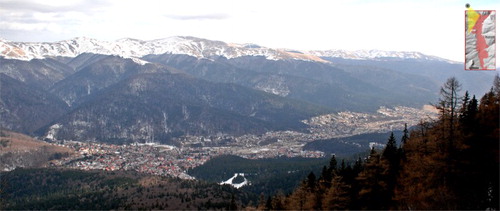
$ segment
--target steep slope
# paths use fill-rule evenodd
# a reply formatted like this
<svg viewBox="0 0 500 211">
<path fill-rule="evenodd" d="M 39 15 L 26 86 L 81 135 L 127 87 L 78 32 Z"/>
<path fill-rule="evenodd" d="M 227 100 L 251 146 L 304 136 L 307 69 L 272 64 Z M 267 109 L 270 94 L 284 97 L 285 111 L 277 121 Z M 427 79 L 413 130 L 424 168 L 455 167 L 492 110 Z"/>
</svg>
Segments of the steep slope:
<svg viewBox="0 0 500 211">
<path fill-rule="evenodd" d="M 261 57 L 242 57 L 231 59 L 220 58 L 214 61 L 205 59 L 197 59 L 193 57 L 182 55 L 162 54 L 164 55 L 149 55 L 142 58 L 147 61 L 161 63 L 182 70 L 196 77 L 216 82 L 233 83 L 274 94 L 333 108 L 339 110 L 373 111 L 382 106 L 401 105 L 420 106 L 422 102 L 421 98 L 414 99 L 407 96 L 407 94 L 396 93 L 394 89 L 382 89 L 383 78 L 376 83 L 368 83 L 362 80 L 362 76 L 350 74 L 341 69 L 319 63 L 294 60 L 284 60 L 274 61 Z"/>
<path fill-rule="evenodd" d="M 317 93 L 309 92 L 311 89 L 307 87 L 301 87 L 301 83 L 293 83 L 292 87 L 294 86 L 305 91 L 296 93 L 296 98 L 326 105 L 344 110 L 361 111 L 374 111 L 381 106 L 394 106 L 399 105 L 419 107 L 428 102 L 428 98 L 417 98 L 411 95 L 415 92 L 419 92 L 419 90 L 410 89 L 406 94 L 399 91 L 408 85 L 399 82 L 400 87 L 397 89 L 387 86 L 387 79 L 383 77 L 374 78 L 370 78 L 369 74 L 353 74 L 352 71 L 345 67 L 339 67 L 328 64 L 306 61 L 289 60 L 271 61 L 256 57 L 241 57 L 233 59 L 227 60 L 227 62 L 237 67 L 247 68 L 265 73 L 269 73 L 294 76 L 311 80 L 308 85 L 317 91 Z M 411 80 L 412 75 L 399 74 L 406 79 Z M 364 70 L 372 70 L 372 68 L 368 67 Z M 370 74 L 378 75 L 380 74 L 371 72 Z"/>
<path fill-rule="evenodd" d="M 34 59 L 30 61 L 17 60 L 9 59 L 5 59 L 0 57 L 0 73 L 3 73 L 15 79 L 26 83 L 32 86 L 47 89 L 52 85 L 57 82 L 74 73 L 74 69 L 61 62 L 50 58 L 44 59 Z"/>
<path fill-rule="evenodd" d="M 66 64 L 76 70 L 74 71 L 77 72 L 81 70 L 83 68 L 90 65 L 100 61 L 109 57 L 109 55 L 96 54 L 90 53 L 83 53 L 75 57 L 68 61 L 67 62 Z"/>
<path fill-rule="evenodd" d="M 430 77 L 404 72 L 394 70 L 375 66 L 354 65 L 336 64 L 332 64 L 332 66 L 342 69 L 351 76 L 371 85 L 382 88 L 387 91 L 388 94 L 399 97 L 395 102 L 402 105 L 413 106 L 420 105 L 417 103 L 424 103 L 424 104 L 435 101 L 438 97 L 438 93 L 439 87 L 443 84 L 438 84 Z"/>
<path fill-rule="evenodd" d="M 260 133 L 271 130 L 301 130 L 306 126 L 300 121 L 309 117 L 328 112 L 328 110 L 304 103 L 298 102 L 273 95 L 230 84 L 213 83 L 179 74 L 140 74 L 124 80 L 101 92 L 91 97 L 67 115 L 55 122 L 57 125 L 44 129 L 45 133 L 50 132 L 56 139 L 92 140 L 121 143 L 133 141 L 144 141 L 168 142 L 171 137 L 187 134 L 192 135 L 204 135 L 220 133 L 239 135 L 249 133 Z"/>
<path fill-rule="evenodd" d="M 332 57 L 322 57 L 323 59 L 328 60 L 336 64 L 355 66 L 359 66 L 374 67 L 392 70 L 397 72 L 415 75 L 426 78 L 430 81 L 434 83 L 433 87 L 440 87 L 448 78 L 454 76 L 463 84 L 462 91 L 468 90 L 472 94 L 481 95 L 490 89 L 494 76 L 499 71 L 465 71 L 462 63 L 461 64 L 431 60 L 409 59 L 402 59 L 394 58 L 382 60 L 352 59 L 347 59 Z"/>
<path fill-rule="evenodd" d="M 108 56 L 84 54 L 72 60 L 69 64 L 80 70 L 74 74 L 67 77 L 63 80 L 60 81 L 50 88 L 50 91 L 65 101 L 69 105 L 73 106 L 82 102 L 82 98 L 95 93 L 118 82 L 134 75 L 145 73 L 166 73 L 171 71 L 163 66 L 152 64 L 139 64 L 131 59 L 126 59 L 115 56 Z"/>
<path fill-rule="evenodd" d="M 32 133 L 37 129 L 49 123 L 53 120 L 61 116 L 68 111 L 68 106 L 62 101 L 56 97 L 42 89 L 33 88 L 22 82 L 16 80 L 0 72 L 0 127 L 1 127 L 28 134 Z"/>
</svg>

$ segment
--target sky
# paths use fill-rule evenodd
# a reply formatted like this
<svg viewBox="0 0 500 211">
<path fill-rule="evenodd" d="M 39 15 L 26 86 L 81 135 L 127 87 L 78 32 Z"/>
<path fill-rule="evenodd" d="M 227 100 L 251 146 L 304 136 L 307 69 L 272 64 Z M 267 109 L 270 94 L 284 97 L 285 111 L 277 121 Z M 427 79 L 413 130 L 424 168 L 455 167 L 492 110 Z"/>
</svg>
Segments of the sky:
<svg viewBox="0 0 500 211">
<path fill-rule="evenodd" d="M 416 51 L 457 61 L 464 61 L 464 35 L 465 25 L 464 18 L 465 4 L 469 3 L 473 9 L 499 10 L 500 1 L 433 0 L 285 0 L 0 0 L 0 38 L 22 42 L 52 42 L 80 37 L 87 37 L 109 41 L 125 38 L 148 40 L 177 36 L 191 36 L 233 43 L 254 43 L 265 47 L 301 50 L 326 50 L 330 49 Z"/>
</svg>

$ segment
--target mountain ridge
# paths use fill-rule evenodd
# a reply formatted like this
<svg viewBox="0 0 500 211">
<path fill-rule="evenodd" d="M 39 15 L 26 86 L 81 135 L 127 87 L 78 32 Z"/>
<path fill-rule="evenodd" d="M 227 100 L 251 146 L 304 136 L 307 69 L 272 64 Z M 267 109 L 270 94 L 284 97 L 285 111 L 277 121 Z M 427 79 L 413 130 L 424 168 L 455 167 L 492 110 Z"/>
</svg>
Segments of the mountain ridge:
<svg viewBox="0 0 500 211">
<path fill-rule="evenodd" d="M 282 60 L 291 59 L 331 63 L 321 57 L 328 57 L 352 59 L 384 59 L 389 58 L 435 60 L 453 62 L 439 57 L 426 55 L 418 52 L 401 51 L 364 50 L 350 51 L 337 49 L 327 50 L 306 50 L 302 51 L 290 49 L 264 47 L 257 44 L 249 43 L 242 44 L 232 43 L 188 36 L 174 36 L 160 39 L 148 40 L 143 40 L 132 38 L 124 38 L 113 41 L 103 41 L 86 37 L 77 37 L 72 39 L 54 42 L 13 42 L 0 38 L 0 56 L 9 59 L 30 60 L 58 56 L 75 57 L 83 53 L 90 53 L 110 55 L 116 55 L 128 58 L 139 58 L 148 55 L 157 55 L 166 53 L 177 54 L 183 54 L 193 56 L 199 59 L 210 59 L 220 57 L 224 57 L 228 59 L 246 56 L 264 56 L 270 60 Z"/>
</svg>

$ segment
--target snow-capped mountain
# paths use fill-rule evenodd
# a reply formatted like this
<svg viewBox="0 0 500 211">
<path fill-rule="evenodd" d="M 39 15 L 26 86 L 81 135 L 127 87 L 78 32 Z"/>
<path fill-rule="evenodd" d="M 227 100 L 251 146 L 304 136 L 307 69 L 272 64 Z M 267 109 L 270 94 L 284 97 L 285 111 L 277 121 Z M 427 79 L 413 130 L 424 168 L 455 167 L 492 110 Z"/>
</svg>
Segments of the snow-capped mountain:
<svg viewBox="0 0 500 211">
<path fill-rule="evenodd" d="M 353 51 L 343 50 L 335 49 L 337 50 L 332 50 L 318 51 L 320 50 L 306 51 L 305 53 L 316 56 L 321 57 L 327 57 L 349 59 L 368 60 L 372 59 L 377 60 L 377 59 L 390 58 L 409 59 L 432 60 L 451 62 L 451 61 L 444 59 L 439 57 L 426 55 L 419 52 L 411 51 L 393 51 L 371 50 L 359 50 Z"/>
<path fill-rule="evenodd" d="M 126 38 L 113 41 L 102 41 L 86 37 L 82 37 L 56 42 L 43 42 L 39 43 L 29 42 L 12 42 L 0 38 L 0 56 L 9 59 L 30 60 L 35 58 L 39 59 L 56 56 L 71 57 L 75 57 L 83 53 L 91 53 L 109 55 L 116 55 L 128 58 L 140 58 L 144 56 L 152 54 L 157 55 L 166 53 L 190 55 L 199 59 L 204 58 L 209 59 L 219 57 L 224 57 L 230 59 L 245 56 L 263 56 L 270 60 L 277 60 L 290 59 L 312 61 L 327 62 L 320 57 L 330 57 L 350 59 L 373 59 L 390 57 L 408 59 L 439 60 L 444 61 L 444 59 L 415 52 L 405 52 L 370 50 L 352 51 L 338 50 L 316 51 L 301 51 L 282 49 L 275 49 L 264 47 L 254 44 L 236 44 L 191 37 L 176 36 L 160 39 L 145 41 L 136 39 Z"/>
<path fill-rule="evenodd" d="M 31 60 L 38 57 L 38 59 L 55 56 L 74 57 L 82 53 L 90 53 L 110 55 L 117 55 L 129 58 L 139 58 L 151 54 L 163 54 L 165 53 L 189 55 L 198 58 L 209 58 L 217 57 L 234 58 L 244 56 L 263 56 L 270 60 L 291 59 L 323 61 L 319 58 L 314 56 L 263 47 L 253 44 L 235 44 L 192 37 L 172 37 L 148 41 L 127 38 L 109 42 L 83 37 L 79 37 L 74 39 L 50 43 L 38 43 L 12 42 L 0 39 L 0 56 L 9 59 Z"/>
<path fill-rule="evenodd" d="M 83 37 L 52 43 L 25 43 L 0 40 L 0 127 L 60 140 L 99 141 L 110 143 L 153 142 L 175 144 L 183 141 L 183 136 L 223 136 L 259 135 L 274 131 L 287 131 L 308 132 L 310 126 L 302 121 L 320 115 L 341 112 L 373 113 L 381 107 L 405 106 L 418 108 L 437 99 L 440 86 L 451 76 L 455 76 L 463 85 L 463 89 L 477 96 L 489 90 L 495 72 L 474 72 L 463 71 L 463 65 L 429 59 L 437 59 L 418 53 L 371 51 L 352 53 L 350 58 L 347 51 L 298 51 L 287 49 L 272 49 L 253 44 L 234 44 L 191 37 L 176 37 L 147 41 L 132 39 L 123 39 L 107 42 Z M 232 139 L 223 138 L 219 143 L 232 143 Z"/>
</svg>

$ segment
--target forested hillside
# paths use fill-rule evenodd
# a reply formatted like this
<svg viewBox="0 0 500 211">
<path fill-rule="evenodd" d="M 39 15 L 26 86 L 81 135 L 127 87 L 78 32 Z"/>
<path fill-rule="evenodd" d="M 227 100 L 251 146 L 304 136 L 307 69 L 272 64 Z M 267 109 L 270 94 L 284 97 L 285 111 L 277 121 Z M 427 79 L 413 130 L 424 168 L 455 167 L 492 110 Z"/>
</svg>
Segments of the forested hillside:
<svg viewBox="0 0 500 211">
<path fill-rule="evenodd" d="M 343 162 L 339 166 L 334 156 L 328 168 L 324 168 L 321 175 L 310 174 L 293 193 L 287 196 L 279 195 L 260 202 L 259 209 L 291 209 L 295 210 L 312 209 L 324 209 L 328 210 L 339 209 L 396 209 L 425 210 L 446 209 L 450 210 L 463 209 L 483 210 L 488 209 L 499 209 L 499 131 L 500 78 L 496 75 L 492 89 L 479 99 L 469 96 L 468 91 L 460 97 L 461 85 L 455 78 L 450 78 L 442 87 L 440 91 L 441 97 L 436 105 L 440 112 L 439 119 L 429 122 L 422 121 L 416 128 L 409 132 L 405 130 L 399 144 L 392 133 L 389 138 L 386 146 L 381 152 L 373 149 L 366 159 L 361 159 L 353 165 L 347 165 Z"/>
<path fill-rule="evenodd" d="M 223 186 L 201 182 L 146 175 L 135 172 L 116 171 L 116 172 L 70 170 L 44 168 L 46 169 L 17 169 L 13 171 L 0 174 L 1 181 L 0 186 L 0 210 L 27 210 L 31 209 L 52 210 L 96 210 L 125 209 L 188 210 L 203 209 L 234 209 L 241 208 L 242 200 L 248 200 L 247 195 L 227 185 Z"/>
</svg>

